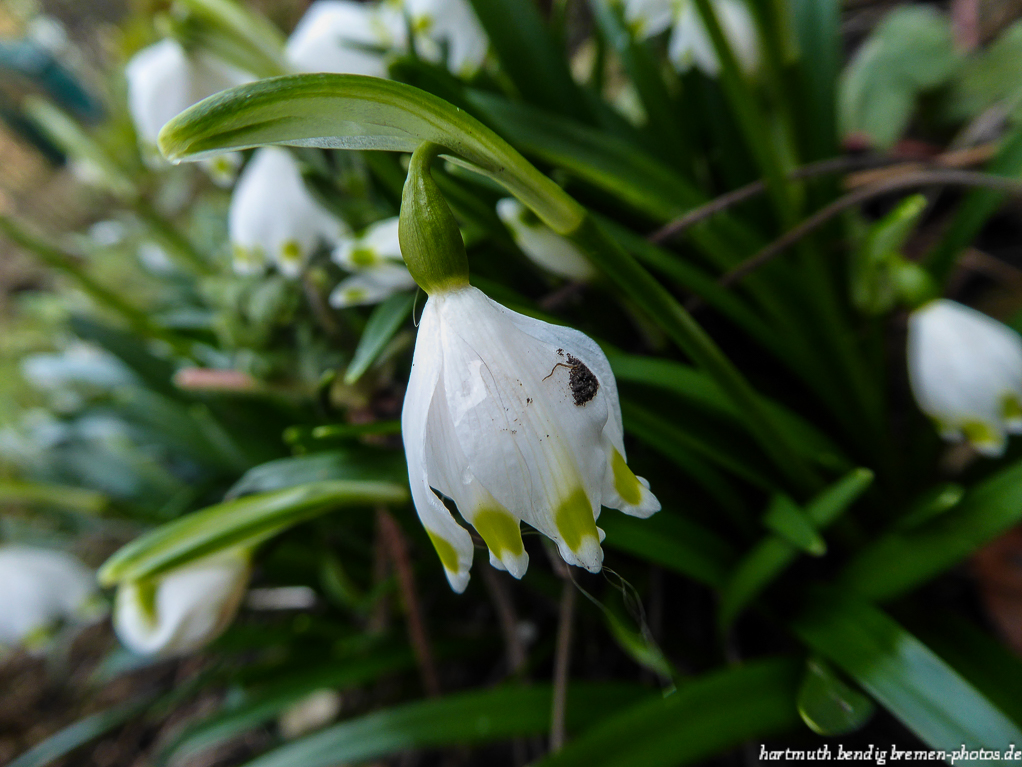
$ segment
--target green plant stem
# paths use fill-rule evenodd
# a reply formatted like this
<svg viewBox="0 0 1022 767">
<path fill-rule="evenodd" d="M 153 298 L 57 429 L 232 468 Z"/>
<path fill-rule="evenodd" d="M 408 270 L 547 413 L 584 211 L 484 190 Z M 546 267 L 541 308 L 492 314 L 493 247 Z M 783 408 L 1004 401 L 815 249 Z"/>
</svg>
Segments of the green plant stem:
<svg viewBox="0 0 1022 767">
<path fill-rule="evenodd" d="M 58 270 L 72 279 L 98 304 L 111 310 L 123 317 L 134 330 L 143 336 L 160 340 L 168 344 L 177 352 L 190 358 L 193 354 L 189 343 L 151 321 L 146 314 L 97 281 L 84 270 L 76 257 L 59 249 L 31 233 L 9 216 L 0 215 L 0 231 L 10 240 L 34 255 L 51 268 Z"/>
</svg>

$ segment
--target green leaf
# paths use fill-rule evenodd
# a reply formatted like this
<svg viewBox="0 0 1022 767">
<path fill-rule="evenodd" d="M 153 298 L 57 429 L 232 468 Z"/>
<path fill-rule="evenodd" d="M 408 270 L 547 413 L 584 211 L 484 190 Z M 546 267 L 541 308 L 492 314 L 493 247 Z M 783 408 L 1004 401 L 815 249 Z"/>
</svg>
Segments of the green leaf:
<svg viewBox="0 0 1022 767">
<path fill-rule="evenodd" d="M 815 651 L 842 669 L 930 747 L 951 752 L 964 744 L 967 748 L 1005 749 L 1022 741 L 1022 731 L 986 698 L 928 648 L 880 610 L 828 590 L 814 598 L 809 607 L 792 625 L 793 631 Z"/>
<path fill-rule="evenodd" d="M 953 84 L 951 94 L 947 100 L 953 117 L 959 120 L 972 120 L 989 108 L 1000 104 L 1018 120 L 1020 103 L 1022 103 L 1022 23 L 1015 23 L 1002 32 L 986 49 L 979 51 L 966 62 L 960 75 Z"/>
<path fill-rule="evenodd" d="M 853 255 L 851 267 L 852 272 L 851 289 L 853 304 L 861 311 L 875 315 L 883 314 L 891 310 L 900 299 L 898 279 L 899 269 L 904 260 L 901 250 L 915 229 L 929 202 L 924 195 L 913 195 L 899 203 L 890 213 L 868 227 L 862 243 Z"/>
<path fill-rule="evenodd" d="M 585 212 L 553 182 L 538 171 L 499 136 L 465 112 L 428 93 L 401 83 L 359 75 L 305 74 L 266 79 L 226 90 L 198 103 L 166 124 L 159 136 L 160 149 L 172 161 L 199 159 L 226 151 L 275 144 L 346 149 L 412 152 L 425 141 L 445 146 L 449 158 L 499 182 L 555 230 L 564 234 L 578 227 Z"/>
<path fill-rule="evenodd" d="M 805 512 L 789 497 L 783 494 L 774 496 L 763 520 L 764 525 L 784 540 L 801 550 L 814 556 L 821 556 L 826 553 L 826 543 L 815 529 Z"/>
<path fill-rule="evenodd" d="M 152 701 L 150 697 L 121 704 L 82 719 L 50 736 L 8 764 L 7 767 L 43 767 L 67 755 L 76 749 L 105 734 L 143 712 Z"/>
<path fill-rule="evenodd" d="M 603 719 L 557 753 L 540 762 L 538 767 L 669 767 L 700 762 L 751 739 L 759 739 L 788 731 L 800 724 L 795 705 L 798 670 L 797 662 L 785 659 L 760 661 L 713 673 L 686 683 L 667 697 L 640 703 L 616 715 Z"/>
<path fill-rule="evenodd" d="M 36 504 L 46 506 L 54 506 L 89 515 L 101 514 L 110 502 L 106 495 L 86 488 L 37 483 L 0 479 L 0 504 Z"/>
<path fill-rule="evenodd" d="M 832 736 L 846 734 L 861 729 L 873 715 L 875 707 L 870 699 L 844 682 L 827 663 L 818 657 L 807 660 L 806 672 L 799 690 L 797 702 L 799 713 L 807 726 L 820 735 Z"/>
<path fill-rule="evenodd" d="M 194 512 L 156 529 L 127 544 L 107 560 L 98 573 L 99 581 L 105 585 L 153 577 L 203 557 L 228 548 L 254 545 L 292 525 L 341 507 L 402 503 L 408 500 L 407 488 L 399 484 L 379 482 L 334 480 L 310 483 L 292 488 L 246 496 Z"/>
<path fill-rule="evenodd" d="M 840 119 L 842 133 L 846 136 L 864 136 L 875 146 L 885 149 L 890 148 L 902 134 L 911 118 L 917 96 L 946 82 L 960 65 L 960 59 L 954 48 L 951 26 L 948 19 L 932 8 L 924 6 L 899 7 L 887 15 L 857 52 L 842 77 L 840 99 Z"/>
<path fill-rule="evenodd" d="M 712 587 L 720 587 L 724 582 L 735 558 L 735 553 L 726 541 L 699 524 L 679 514 L 664 510 L 649 519 L 641 520 L 621 514 L 606 514 L 601 516 L 600 523 L 607 535 L 605 543 L 609 547 L 623 551 Z"/>
<path fill-rule="evenodd" d="M 400 452 L 367 445 L 326 451 L 313 454 L 279 459 L 262 464 L 247 471 L 226 493 L 225 501 L 254 493 L 273 491 L 326 480 L 365 480 L 400 483 L 407 475 L 404 459 Z"/>
<path fill-rule="evenodd" d="M 841 0 L 794 0 L 791 4 L 795 30 L 800 51 L 799 66 L 805 96 L 796 111 L 795 119 L 801 121 L 806 145 L 803 160 L 818 160 L 834 156 L 837 152 L 837 83 L 843 55 L 843 42 L 841 32 Z"/>
<path fill-rule="evenodd" d="M 550 685 L 533 685 L 528 687 L 507 686 L 486 690 L 452 694 L 439 699 L 419 701 L 375 712 L 342 722 L 327 729 L 274 750 L 248 763 L 246 767 L 332 767 L 336 764 L 365 762 L 411 749 L 492 742 L 546 732 L 550 723 L 551 691 Z M 569 686 L 566 714 L 568 729 L 577 731 L 580 725 L 647 694 L 636 686 L 617 684 L 579 684 Z"/>
<path fill-rule="evenodd" d="M 369 318 L 344 376 L 344 383 L 350 385 L 356 383 L 380 355 L 411 313 L 415 298 L 414 294 L 401 293 L 392 296 L 375 308 Z"/>
<path fill-rule="evenodd" d="M 893 525 L 895 530 L 902 531 L 916 528 L 930 521 L 958 505 L 966 494 L 966 490 L 963 486 L 953 483 L 945 483 L 932 488 L 925 492 L 916 502 L 911 505 L 904 515 L 898 518 Z"/>
<path fill-rule="evenodd" d="M 798 555 L 798 548 L 784 539 L 774 536 L 767 536 L 736 567 L 721 594 L 719 616 L 719 623 L 722 628 L 727 627 L 748 604 L 794 562 Z M 816 530 L 824 530 L 869 487 L 873 480 L 873 472 L 862 468 L 854 470 L 809 502 L 805 508 L 804 515 Z"/>
<path fill-rule="evenodd" d="M 502 71 L 508 76 L 524 99 L 548 111 L 578 117 L 585 117 L 589 112 L 581 91 L 572 76 L 568 66 L 565 51 L 560 50 L 543 20 L 535 3 L 518 0 L 469 0 L 481 23 L 500 62 Z"/>
<path fill-rule="evenodd" d="M 1022 460 L 1008 466 L 973 488 L 957 506 L 926 524 L 911 530 L 890 532 L 862 549 L 847 566 L 840 580 L 842 585 L 870 599 L 887 600 L 904 594 L 960 561 L 1022 520 Z"/>
</svg>

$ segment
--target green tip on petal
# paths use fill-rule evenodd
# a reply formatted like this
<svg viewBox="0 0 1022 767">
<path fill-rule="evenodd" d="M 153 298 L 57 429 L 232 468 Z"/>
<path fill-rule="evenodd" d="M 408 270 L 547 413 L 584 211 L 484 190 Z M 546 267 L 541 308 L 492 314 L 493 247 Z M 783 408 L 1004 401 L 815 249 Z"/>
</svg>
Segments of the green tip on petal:
<svg viewBox="0 0 1022 767">
<path fill-rule="evenodd" d="M 498 559 L 502 559 L 505 552 L 515 556 L 520 556 L 524 551 L 519 522 L 508 512 L 499 508 L 493 509 L 482 509 L 477 512 L 472 520 L 473 526 L 483 539 L 489 549 Z"/>
<path fill-rule="evenodd" d="M 427 533 L 442 563 L 446 570 L 457 573 L 459 570 L 459 559 L 456 551 L 453 545 L 445 539 L 436 534 L 431 531 L 427 530 Z"/>
<path fill-rule="evenodd" d="M 640 505 L 642 498 L 642 487 L 637 478 L 627 465 L 622 455 L 614 448 L 611 463 L 615 490 L 624 501 L 633 506 Z"/>
<path fill-rule="evenodd" d="M 599 541 L 599 537 L 595 523 L 591 504 L 584 490 L 580 487 L 575 490 L 560 504 L 555 512 L 554 518 L 556 527 L 564 542 L 572 552 L 578 553 L 587 539 Z"/>
</svg>

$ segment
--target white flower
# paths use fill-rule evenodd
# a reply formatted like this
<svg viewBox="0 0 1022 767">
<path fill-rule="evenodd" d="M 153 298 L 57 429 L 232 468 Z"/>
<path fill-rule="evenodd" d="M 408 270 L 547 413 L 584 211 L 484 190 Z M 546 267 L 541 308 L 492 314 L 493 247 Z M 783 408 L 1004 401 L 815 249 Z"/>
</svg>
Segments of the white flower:
<svg viewBox="0 0 1022 767">
<path fill-rule="evenodd" d="M 981 453 L 991 456 L 1003 454 L 1007 434 L 1022 433 L 1022 337 L 1012 329 L 973 309 L 950 300 L 941 299 L 929 302 L 913 312 L 909 319 L 907 352 L 910 382 L 914 396 L 921 409 L 934 420 L 945 438 L 954 440 L 967 439 Z"/>
<path fill-rule="evenodd" d="M 26 643 L 30 645 L 62 621 L 85 617 L 88 604 L 97 592 L 93 573 L 74 557 L 62 552 L 25 546 L 8 545 L 0 547 L 0 645 L 17 646 Z"/>
<path fill-rule="evenodd" d="M 720 65 L 712 40 L 693 0 L 625 0 L 625 15 L 636 36 L 641 39 L 655 35 L 673 25 L 668 51 L 669 57 L 677 69 L 685 71 L 694 65 L 710 77 L 719 75 Z M 711 4 L 723 31 L 737 59 L 745 71 L 750 73 L 758 69 L 760 54 L 756 24 L 744 0 L 711 0 Z"/>
<path fill-rule="evenodd" d="M 392 6 L 358 2 L 354 0 L 317 0 L 309 8 L 289 38 L 286 49 L 286 58 L 295 70 L 301 72 L 327 72 L 387 77 L 387 68 L 384 54 L 373 49 L 402 49 L 405 44 L 406 23 L 399 10 Z"/>
<path fill-rule="evenodd" d="M 122 583 L 118 588 L 114 611 L 114 627 L 123 645 L 137 654 L 167 656 L 186 654 L 198 650 L 219 636 L 233 620 L 246 590 L 250 571 L 248 555 L 237 552 L 227 552 L 212 556 L 172 571 L 152 581 Z"/>
<path fill-rule="evenodd" d="M 398 237 L 398 216 L 378 222 L 368 227 L 362 235 L 345 238 L 333 252 L 333 260 L 354 275 L 341 282 L 332 292 L 329 300 L 331 305 L 336 308 L 377 303 L 397 292 L 414 288 L 416 284 L 403 264 Z"/>
<path fill-rule="evenodd" d="M 144 153 L 149 160 L 159 158 L 156 142 L 160 130 L 168 121 L 193 104 L 221 90 L 252 81 L 254 77 L 203 51 L 186 52 L 179 43 L 171 39 L 165 39 L 138 52 L 129 62 L 126 68 L 129 110 Z M 224 162 L 215 157 L 214 171 Z"/>
<path fill-rule="evenodd" d="M 594 524 L 603 505 L 645 518 L 661 508 L 645 481 L 635 477 L 625 462 L 622 421 L 615 380 L 604 354 L 590 338 L 575 330 L 554 326 L 507 310 L 471 286 L 431 294 L 420 321 L 411 374 L 402 413 L 402 430 L 414 505 L 438 553 L 452 588 L 459 593 L 467 586 L 473 553 L 472 539 L 431 488 L 453 500 L 462 516 L 474 527 L 489 547 L 491 564 L 520 579 L 528 564 L 518 523 L 524 521 L 556 542 L 563 560 L 597 573 L 603 564 L 602 533 Z"/>
<path fill-rule="evenodd" d="M 243 274 L 260 273 L 269 259 L 285 276 L 294 277 L 300 273 L 306 261 L 318 245 L 335 243 L 346 231 L 345 225 L 319 205 L 306 188 L 298 164 L 288 150 L 271 146 L 256 151 L 242 172 L 232 196 L 228 218 L 228 225 L 236 272 Z"/>
<path fill-rule="evenodd" d="M 552 273 L 565 278 L 585 282 L 591 280 L 596 276 L 596 270 L 586 256 L 568 239 L 556 233 L 544 224 L 515 198 L 505 198 L 498 202 L 496 208 L 499 217 L 510 230 L 515 241 L 524 254 L 541 267 Z"/>
<path fill-rule="evenodd" d="M 441 59 L 443 47 L 447 49 L 446 64 L 453 73 L 464 76 L 473 74 L 480 68 L 485 59 L 489 46 L 488 38 L 468 0 L 403 0 L 403 7 L 411 20 L 412 28 L 417 34 L 416 41 L 429 43 L 422 52 L 427 58 Z"/>
</svg>

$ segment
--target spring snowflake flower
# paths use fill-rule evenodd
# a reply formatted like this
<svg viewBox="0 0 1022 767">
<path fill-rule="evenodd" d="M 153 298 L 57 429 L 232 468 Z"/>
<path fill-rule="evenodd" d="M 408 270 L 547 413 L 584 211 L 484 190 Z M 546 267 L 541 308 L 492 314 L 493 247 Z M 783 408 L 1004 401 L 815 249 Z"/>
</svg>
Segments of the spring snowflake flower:
<svg viewBox="0 0 1022 767">
<path fill-rule="evenodd" d="M 306 188 L 298 164 L 288 150 L 271 146 L 257 150 L 241 174 L 232 196 L 228 218 L 228 225 L 236 272 L 243 274 L 260 273 L 270 260 L 286 277 L 298 276 L 312 252 L 321 244 L 333 245 L 346 231 L 345 225 L 319 205 Z"/>
<path fill-rule="evenodd" d="M 199 101 L 222 90 L 249 82 L 255 78 L 205 51 L 187 51 L 175 40 L 165 39 L 138 52 L 129 62 L 125 71 L 127 81 L 129 110 L 145 157 L 149 161 L 162 162 L 157 145 L 157 137 L 162 127 L 173 117 Z M 240 159 L 236 153 L 226 153 L 203 164 L 218 183 L 228 184 L 233 179 Z"/>
<path fill-rule="evenodd" d="M 232 621 L 239 607 L 247 587 L 250 568 L 247 553 L 227 552 L 209 557 L 165 574 L 154 581 L 124 583 L 118 589 L 114 610 L 114 627 L 122 643 L 133 652 L 144 655 L 173 656 L 194 652 L 217 638 Z"/>
<path fill-rule="evenodd" d="M 935 421 L 944 437 L 951 440 L 967 439 L 981 454 L 997 457 L 1004 452 L 1007 434 L 1022 433 L 1022 337 L 1012 329 L 973 309 L 953 301 L 941 299 L 929 302 L 913 312 L 909 319 L 907 353 L 911 389 L 920 408 Z"/>
<path fill-rule="evenodd" d="M 61 622 L 87 617 L 88 605 L 97 592 L 93 573 L 74 557 L 58 551 L 18 545 L 7 545 L 0 548 L 0 646 L 32 646 L 44 639 L 47 633 Z"/>
<path fill-rule="evenodd" d="M 593 341 L 578 331 L 548 324 L 508 310 L 465 283 L 430 295 L 421 317 L 411 373 L 402 414 L 402 429 L 414 503 L 420 518 L 434 544 L 453 590 L 465 590 L 474 551 L 471 536 L 454 518 L 436 492 L 453 500 L 462 516 L 474 527 L 489 547 L 491 565 L 521 578 L 529 564 L 519 528 L 522 520 L 553 540 L 565 562 L 597 572 L 602 568 L 602 532 L 595 524 L 603 505 L 646 518 L 661 508 L 645 481 L 635 476 L 626 464 L 621 413 L 614 376 L 605 355 Z"/>
<path fill-rule="evenodd" d="M 415 283 L 403 263 L 398 236 L 398 218 L 394 217 L 377 222 L 369 227 L 359 236 L 346 237 L 333 252 L 333 260 L 353 275 L 340 283 L 330 295 L 330 304 L 336 308 L 377 303 L 397 292 L 416 288 Z"/>
<path fill-rule="evenodd" d="M 515 198 L 505 198 L 498 202 L 496 208 L 498 215 L 511 232 L 516 243 L 525 255 L 542 268 L 554 274 L 572 280 L 587 282 L 595 277 L 596 271 L 586 256 L 568 239 L 556 233 L 544 224 Z"/>
<path fill-rule="evenodd" d="M 693 0 L 625 0 L 625 17 L 637 38 L 643 39 L 656 35 L 673 26 L 668 49 L 669 58 L 678 70 L 683 71 L 695 66 L 712 78 L 719 74 L 720 64 L 712 41 Z M 758 69 L 760 55 L 757 29 L 753 18 L 744 0 L 711 0 L 714 11 L 736 57 L 747 73 Z"/>
<path fill-rule="evenodd" d="M 444 47 L 447 53 L 446 64 L 452 72 L 461 76 L 473 75 L 482 65 L 489 49 L 489 40 L 468 0 L 403 0 L 402 5 L 410 20 L 417 42 L 424 43 L 422 54 L 431 59 L 441 59 Z"/>
<path fill-rule="evenodd" d="M 317 0 L 309 8 L 289 38 L 286 49 L 286 57 L 291 66 L 298 72 L 327 72 L 387 77 L 385 51 L 402 49 L 405 45 L 406 25 L 400 10 L 389 4 L 376 4 L 357 2 L 353 0 Z"/>
</svg>

